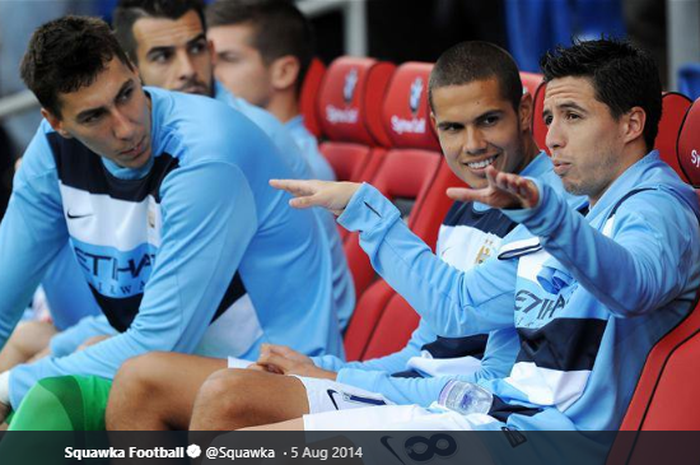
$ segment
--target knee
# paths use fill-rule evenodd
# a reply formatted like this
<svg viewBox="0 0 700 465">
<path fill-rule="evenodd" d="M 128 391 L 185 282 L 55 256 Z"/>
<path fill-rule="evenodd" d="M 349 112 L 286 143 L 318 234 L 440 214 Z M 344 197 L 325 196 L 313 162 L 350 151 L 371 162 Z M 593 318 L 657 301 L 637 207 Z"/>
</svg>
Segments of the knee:
<svg viewBox="0 0 700 465">
<path fill-rule="evenodd" d="M 201 413 L 224 415 L 230 418 L 236 418 L 250 414 L 257 401 L 253 398 L 256 382 L 247 370 L 224 369 L 216 372 L 209 376 L 200 389 L 196 401 L 196 409 Z"/>
<path fill-rule="evenodd" d="M 162 363 L 162 359 L 165 354 L 157 352 L 153 352 L 131 358 L 125 361 L 121 366 L 114 379 L 113 387 L 113 391 L 126 394 L 123 398 L 138 399 L 140 394 L 144 394 L 158 389 L 162 381 L 159 374 L 158 366 Z"/>
<path fill-rule="evenodd" d="M 39 341 L 48 340 L 51 334 L 55 331 L 50 323 L 35 321 L 29 321 L 19 324 L 16 328 L 8 342 L 8 344 L 20 353 L 28 357 L 34 356 L 37 351 L 41 350 L 41 344 L 37 345 Z"/>
</svg>

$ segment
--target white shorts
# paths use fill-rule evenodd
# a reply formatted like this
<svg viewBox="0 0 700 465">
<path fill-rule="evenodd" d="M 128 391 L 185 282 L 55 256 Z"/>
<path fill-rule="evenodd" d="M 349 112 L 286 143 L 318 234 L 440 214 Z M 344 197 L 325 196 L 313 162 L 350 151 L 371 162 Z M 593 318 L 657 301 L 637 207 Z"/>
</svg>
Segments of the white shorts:
<svg viewBox="0 0 700 465">
<path fill-rule="evenodd" d="M 331 411 L 323 413 L 304 415 L 304 430 L 309 431 L 435 431 L 439 430 L 452 431 L 460 430 L 465 431 L 484 429 L 482 426 L 499 421 L 494 418 L 484 414 L 473 414 L 466 416 L 433 404 L 429 410 L 417 405 L 391 405 L 369 408 L 338 411 Z"/>
<path fill-rule="evenodd" d="M 227 360 L 227 367 L 230 368 L 245 369 L 249 366 L 255 362 L 248 360 L 243 359 L 229 356 Z"/>
<path fill-rule="evenodd" d="M 301 381 L 305 388 L 309 405 L 309 410 L 312 414 L 332 411 L 362 408 L 372 406 L 392 405 L 393 403 L 382 395 L 348 385 L 325 379 L 305 377 L 292 375 Z M 235 368 L 244 369 L 254 362 L 234 357 L 228 357 L 228 368 Z"/>
<path fill-rule="evenodd" d="M 393 403 L 380 394 L 368 391 L 345 384 L 325 379 L 295 376 L 303 383 L 306 391 L 310 414 L 315 414 L 325 412 L 334 412 L 340 410 L 346 410 L 389 405 L 393 405 Z"/>
</svg>

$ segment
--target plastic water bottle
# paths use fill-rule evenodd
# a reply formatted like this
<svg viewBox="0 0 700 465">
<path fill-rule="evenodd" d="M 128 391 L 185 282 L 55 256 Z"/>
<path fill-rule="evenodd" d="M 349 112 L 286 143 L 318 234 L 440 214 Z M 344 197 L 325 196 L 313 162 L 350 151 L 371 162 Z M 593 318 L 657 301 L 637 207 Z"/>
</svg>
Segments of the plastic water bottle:
<svg viewBox="0 0 700 465">
<path fill-rule="evenodd" d="M 439 397 L 438 402 L 441 406 L 465 415 L 476 413 L 487 414 L 491 408 L 493 397 L 491 392 L 473 383 L 456 380 L 450 380 L 441 391 Z"/>
</svg>

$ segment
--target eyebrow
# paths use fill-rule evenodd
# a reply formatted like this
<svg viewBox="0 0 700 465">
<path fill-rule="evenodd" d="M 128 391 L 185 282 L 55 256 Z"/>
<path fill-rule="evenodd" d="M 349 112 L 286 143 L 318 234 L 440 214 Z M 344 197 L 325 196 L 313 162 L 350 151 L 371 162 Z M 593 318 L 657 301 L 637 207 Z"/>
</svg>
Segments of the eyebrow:
<svg viewBox="0 0 700 465">
<path fill-rule="evenodd" d="M 478 116 L 475 119 L 476 122 L 482 121 L 488 117 L 499 116 L 503 115 L 504 112 L 501 110 L 489 110 Z"/>
<path fill-rule="evenodd" d="M 575 103 L 570 101 L 566 101 L 556 105 L 556 110 L 561 110 L 572 109 L 582 113 L 587 114 L 588 112 L 586 109 Z M 542 113 L 543 118 L 552 114 L 551 110 L 545 108 Z"/>
<path fill-rule="evenodd" d="M 206 36 L 204 32 L 201 33 L 192 39 L 187 42 L 188 45 L 191 45 L 195 43 L 203 40 L 206 41 Z"/>
<path fill-rule="evenodd" d="M 166 52 L 171 52 L 177 47 L 173 45 L 167 46 L 157 46 L 149 49 L 145 56 L 150 59 L 155 55 Z M 206 36 L 203 31 L 196 36 L 186 42 L 186 46 L 190 46 L 198 42 L 202 41 L 206 41 Z"/>
<path fill-rule="evenodd" d="M 76 121 L 82 122 L 91 117 L 107 111 L 105 106 L 98 107 L 87 109 L 79 113 L 76 117 Z M 134 78 L 129 78 L 121 87 L 115 98 L 115 100 L 120 98 L 134 83 Z"/>
<path fill-rule="evenodd" d="M 441 121 L 437 123 L 437 127 L 440 129 L 444 129 L 450 126 L 464 126 L 464 124 L 459 122 L 449 121 Z"/>
<path fill-rule="evenodd" d="M 489 117 L 496 116 L 500 116 L 504 113 L 502 110 L 498 110 L 494 109 L 495 110 L 489 110 L 477 116 L 473 121 L 478 123 L 484 120 Z M 438 121 L 437 126 L 442 129 L 448 126 L 463 126 L 467 125 L 463 122 L 461 122 L 446 120 L 444 121 Z"/>
</svg>

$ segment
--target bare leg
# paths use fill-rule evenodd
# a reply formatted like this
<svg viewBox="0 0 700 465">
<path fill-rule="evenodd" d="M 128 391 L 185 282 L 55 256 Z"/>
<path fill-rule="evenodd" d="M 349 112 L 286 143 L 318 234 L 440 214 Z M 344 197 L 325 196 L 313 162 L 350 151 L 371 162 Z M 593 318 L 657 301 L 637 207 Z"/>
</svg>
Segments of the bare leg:
<svg viewBox="0 0 700 465">
<path fill-rule="evenodd" d="M 249 370 L 226 369 L 217 372 L 206 380 L 197 396 L 189 430 L 199 431 L 220 430 L 233 430 L 251 426 L 264 425 L 298 418 L 310 412 L 305 388 L 300 380 L 294 377 Z"/>
<path fill-rule="evenodd" d="M 13 333 L 0 353 L 0 372 L 6 371 L 19 364 L 28 362 L 39 353 L 46 349 L 52 336 L 56 334 L 56 330 L 52 323 L 36 321 L 30 321 L 18 325 Z"/>
<path fill-rule="evenodd" d="M 177 429 L 186 430 L 189 424 L 196 393 L 210 374 L 227 367 L 227 360 L 174 353 L 155 352 L 131 359 L 122 365 L 114 380 L 106 413 L 107 430 L 158 430 Z"/>
<path fill-rule="evenodd" d="M 304 426 L 302 418 L 297 418 L 291 420 L 265 425 L 254 427 L 244 428 L 240 430 L 244 431 L 304 431 Z"/>
</svg>

